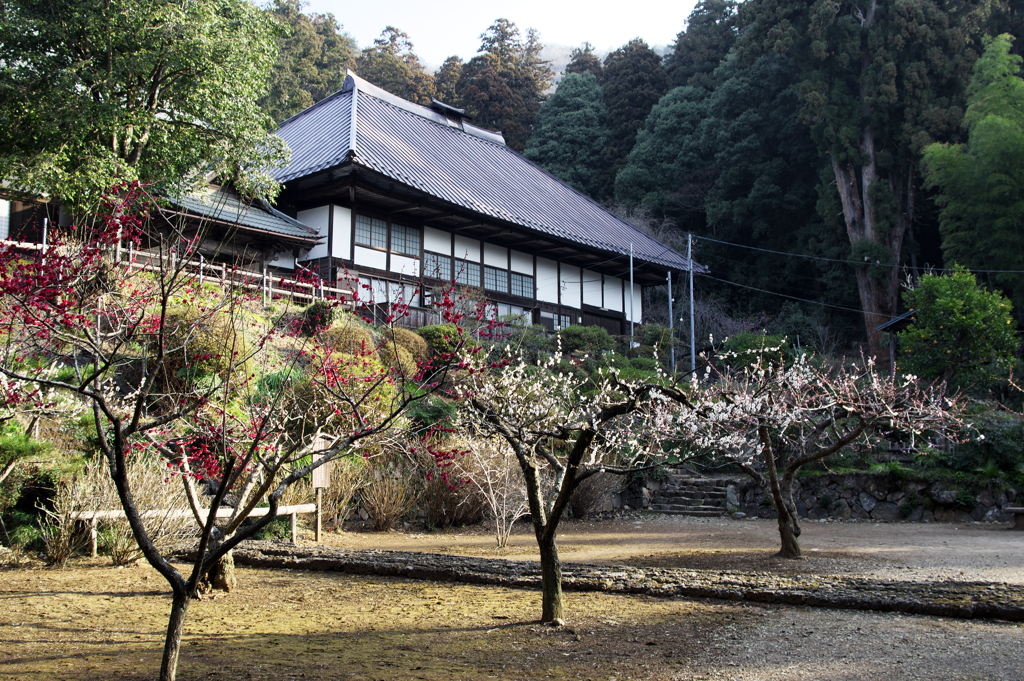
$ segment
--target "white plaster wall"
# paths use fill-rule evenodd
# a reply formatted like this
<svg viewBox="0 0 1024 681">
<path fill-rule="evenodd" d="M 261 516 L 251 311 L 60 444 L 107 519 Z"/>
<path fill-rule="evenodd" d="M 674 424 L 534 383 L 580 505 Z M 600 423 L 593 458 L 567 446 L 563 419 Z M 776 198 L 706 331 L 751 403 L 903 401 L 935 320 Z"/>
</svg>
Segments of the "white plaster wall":
<svg viewBox="0 0 1024 681">
<path fill-rule="evenodd" d="M 420 261 L 418 259 L 399 255 L 392 253 L 390 261 L 390 271 L 404 274 L 410 276 L 419 276 Z"/>
<path fill-rule="evenodd" d="M 277 253 L 268 261 L 268 265 L 283 268 L 294 269 L 295 265 L 295 259 L 291 250 L 288 250 Z"/>
<path fill-rule="evenodd" d="M 528 254 L 512 250 L 511 255 L 511 270 L 523 274 L 533 275 L 533 256 Z"/>
<path fill-rule="evenodd" d="M 626 300 L 627 308 L 625 312 L 628 320 L 636 323 L 640 323 L 642 318 L 642 302 L 641 289 L 640 285 L 634 284 L 632 291 L 633 295 L 633 312 L 631 318 L 629 306 L 630 300 L 627 292 Z M 626 289 L 628 293 L 629 287 L 627 283 Z"/>
<path fill-rule="evenodd" d="M 495 245 L 484 243 L 484 264 L 493 267 L 501 269 L 508 269 L 508 249 Z"/>
<path fill-rule="evenodd" d="M 356 267 L 368 267 L 385 270 L 387 265 L 386 253 L 379 251 L 358 246 L 356 246 L 354 252 L 354 260 Z"/>
<path fill-rule="evenodd" d="M 455 235 L 455 242 L 454 257 L 473 262 L 480 262 L 480 241 L 463 236 Z"/>
<path fill-rule="evenodd" d="M 537 276 L 536 280 L 537 296 L 537 300 L 552 303 L 558 303 L 558 276 L 557 265 L 555 261 L 539 257 L 537 259 Z"/>
<path fill-rule="evenodd" d="M 571 265 L 561 264 L 561 304 L 578 309 L 582 307 L 580 268 Z"/>
<path fill-rule="evenodd" d="M 621 312 L 623 303 L 623 288 L 621 279 L 614 277 L 605 277 L 604 282 L 604 307 L 608 309 Z"/>
<path fill-rule="evenodd" d="M 449 233 L 430 227 L 424 227 L 424 249 L 430 251 L 450 255 L 452 247 L 451 236 Z"/>
<path fill-rule="evenodd" d="M 347 260 L 350 256 L 352 243 L 352 214 L 351 209 L 339 206 L 332 206 L 333 210 L 333 242 L 331 246 L 331 255 L 337 258 L 342 258 Z"/>
<path fill-rule="evenodd" d="M 584 304 L 602 307 L 602 283 L 600 274 L 586 270 L 582 270 L 583 302 Z"/>
<path fill-rule="evenodd" d="M 315 246 L 309 253 L 307 257 L 310 259 L 325 257 L 329 256 L 329 248 L 327 243 L 327 239 L 329 232 L 329 219 L 331 206 L 322 206 L 320 207 L 298 212 L 297 217 L 298 221 L 317 231 L 317 234 L 323 239 L 323 243 Z"/>
</svg>

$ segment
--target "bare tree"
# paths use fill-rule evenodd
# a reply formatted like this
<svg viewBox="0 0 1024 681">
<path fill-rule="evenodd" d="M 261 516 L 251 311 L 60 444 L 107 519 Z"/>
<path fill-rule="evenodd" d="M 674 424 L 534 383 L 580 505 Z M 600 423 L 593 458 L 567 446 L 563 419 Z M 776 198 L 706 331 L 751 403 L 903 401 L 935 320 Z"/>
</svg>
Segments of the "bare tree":
<svg viewBox="0 0 1024 681">
<path fill-rule="evenodd" d="M 670 385 L 620 382 L 614 371 L 602 376 L 595 391 L 584 390 L 584 381 L 557 369 L 560 357 L 557 353 L 543 367 L 531 366 L 520 357 L 505 356 L 502 360 L 482 358 L 473 373 L 474 379 L 464 390 L 463 422 L 471 424 L 473 431 L 504 440 L 513 452 L 521 470 L 533 526 L 540 553 L 542 581 L 542 622 L 563 623 L 564 612 L 561 584 L 561 568 L 556 541 L 557 527 L 574 491 L 583 480 L 602 471 L 620 475 L 649 468 L 664 460 L 655 424 L 666 401 L 687 401 L 685 391 Z M 626 465 L 613 465 L 608 462 L 623 454 L 628 459 Z M 656 464 L 640 464 L 654 458 Z"/>
<path fill-rule="evenodd" d="M 690 393 L 690 403 L 682 405 L 674 416 L 678 434 L 696 450 L 717 454 L 741 469 L 756 482 L 777 513 L 782 558 L 801 557 L 799 519 L 793 496 L 793 482 L 801 467 L 824 458 L 854 443 L 876 444 L 892 433 L 908 433 L 916 437 L 926 431 L 938 431 L 960 423 L 960 405 L 943 397 L 940 387 L 919 388 L 913 376 L 897 378 L 879 374 L 869 359 L 863 369 L 816 368 L 804 354 L 789 366 L 772 365 L 763 353 L 756 362 L 736 374 L 712 381 L 709 376 L 695 383 Z"/>
</svg>

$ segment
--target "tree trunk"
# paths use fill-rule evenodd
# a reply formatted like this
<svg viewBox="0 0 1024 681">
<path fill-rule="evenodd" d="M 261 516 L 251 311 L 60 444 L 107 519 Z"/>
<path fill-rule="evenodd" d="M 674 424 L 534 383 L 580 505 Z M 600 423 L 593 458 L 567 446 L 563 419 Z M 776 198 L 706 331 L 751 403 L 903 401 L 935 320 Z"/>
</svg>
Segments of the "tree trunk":
<svg viewBox="0 0 1024 681">
<path fill-rule="evenodd" d="M 184 623 L 190 601 L 190 597 L 186 592 L 175 589 L 172 604 L 167 630 L 160 674 L 160 681 L 174 681 L 176 674 Z"/>
<path fill-rule="evenodd" d="M 237 587 L 237 582 L 232 551 L 229 551 L 216 562 L 205 578 L 200 590 L 206 591 L 216 589 L 222 590 L 226 592 L 230 592 Z"/>
<path fill-rule="evenodd" d="M 541 561 L 542 593 L 542 622 L 549 623 L 562 623 L 564 619 L 564 614 L 562 594 L 562 583 L 561 568 L 554 536 L 549 539 L 542 539 L 538 541 Z"/>
<path fill-rule="evenodd" d="M 778 518 L 778 524 L 781 542 L 781 548 L 777 555 L 782 558 L 799 559 L 802 555 L 798 539 L 801 531 L 798 522 L 797 516 L 778 499 L 774 499 Z"/>
</svg>

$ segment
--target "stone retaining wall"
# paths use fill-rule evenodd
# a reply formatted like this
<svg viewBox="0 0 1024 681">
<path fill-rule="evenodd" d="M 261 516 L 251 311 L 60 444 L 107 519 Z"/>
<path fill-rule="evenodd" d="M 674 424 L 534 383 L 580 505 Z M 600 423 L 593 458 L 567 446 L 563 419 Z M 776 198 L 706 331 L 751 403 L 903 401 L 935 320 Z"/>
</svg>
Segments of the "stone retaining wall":
<svg viewBox="0 0 1024 681">
<path fill-rule="evenodd" d="M 1007 487 L 989 487 L 978 489 L 946 482 L 931 482 L 920 480 L 905 480 L 886 475 L 856 474 L 828 474 L 797 478 L 794 487 L 794 497 L 799 515 L 811 519 L 868 519 L 880 521 L 1011 522 L 1014 516 L 1003 512 L 1003 507 L 1014 506 L 1018 498 L 1017 490 Z M 736 478 L 730 486 L 727 502 L 731 511 L 764 518 L 775 518 L 774 509 L 756 484 L 748 479 Z"/>
</svg>

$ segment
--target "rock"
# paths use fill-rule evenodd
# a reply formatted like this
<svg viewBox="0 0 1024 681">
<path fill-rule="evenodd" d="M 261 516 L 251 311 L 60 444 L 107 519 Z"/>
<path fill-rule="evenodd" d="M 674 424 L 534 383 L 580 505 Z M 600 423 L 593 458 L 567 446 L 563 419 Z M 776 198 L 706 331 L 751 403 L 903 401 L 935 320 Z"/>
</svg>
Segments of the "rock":
<svg viewBox="0 0 1024 681">
<path fill-rule="evenodd" d="M 727 507 L 739 507 L 741 504 L 741 498 L 737 486 L 733 484 L 727 485 L 726 496 Z"/>
<path fill-rule="evenodd" d="M 807 506 L 802 503 L 799 499 L 795 504 L 798 516 L 801 517 L 808 517 L 808 510 Z"/>
<path fill-rule="evenodd" d="M 1003 513 L 1002 509 L 998 506 L 994 506 L 990 508 L 982 519 L 985 522 L 1005 522 L 1010 519 L 1008 514 Z"/>
<path fill-rule="evenodd" d="M 954 522 L 963 523 L 972 522 L 973 520 L 970 514 L 964 511 L 958 510 L 953 511 L 953 518 Z"/>
<path fill-rule="evenodd" d="M 845 498 L 843 498 L 836 502 L 831 509 L 830 516 L 835 519 L 846 520 L 850 519 L 852 512 L 851 506 Z"/>
<path fill-rule="evenodd" d="M 886 498 L 886 502 L 894 503 L 898 502 L 905 496 L 903 491 L 895 491 L 888 494 Z"/>
<path fill-rule="evenodd" d="M 976 497 L 978 504 L 987 508 L 995 505 L 995 500 L 990 490 L 985 489 L 981 491 Z"/>
<path fill-rule="evenodd" d="M 851 519 L 867 519 L 871 516 L 860 506 L 858 505 L 851 508 Z"/>
<path fill-rule="evenodd" d="M 932 522 L 936 520 L 934 512 L 930 510 L 924 509 L 921 515 L 921 522 Z"/>
<path fill-rule="evenodd" d="M 977 522 L 982 520 L 986 513 L 989 507 L 978 504 L 975 508 L 970 511 L 969 514 L 972 520 Z"/>
<path fill-rule="evenodd" d="M 747 514 L 742 512 L 737 511 L 731 514 L 732 519 L 736 520 L 740 520 L 747 517 Z"/>
<path fill-rule="evenodd" d="M 958 494 L 956 490 L 934 489 L 927 493 L 929 497 L 938 504 L 945 506 L 952 506 L 956 501 Z"/>
<path fill-rule="evenodd" d="M 824 519 L 829 517 L 828 511 L 820 506 L 815 506 L 808 511 L 808 518 L 813 520 L 817 520 Z"/>
<path fill-rule="evenodd" d="M 863 492 L 858 495 L 858 500 L 861 506 L 867 514 L 871 513 L 877 505 L 878 501 L 874 496 L 866 492 Z"/>
<path fill-rule="evenodd" d="M 871 519 L 889 522 L 899 520 L 901 517 L 899 506 L 894 503 L 886 502 L 879 502 L 870 513 Z"/>
<path fill-rule="evenodd" d="M 906 519 L 911 522 L 917 522 L 922 521 L 924 516 L 925 510 L 922 506 L 918 506 L 912 510 Z"/>
<path fill-rule="evenodd" d="M 367 511 L 363 507 L 359 507 L 358 512 L 359 517 L 364 521 L 367 521 L 370 517 Z"/>
</svg>

